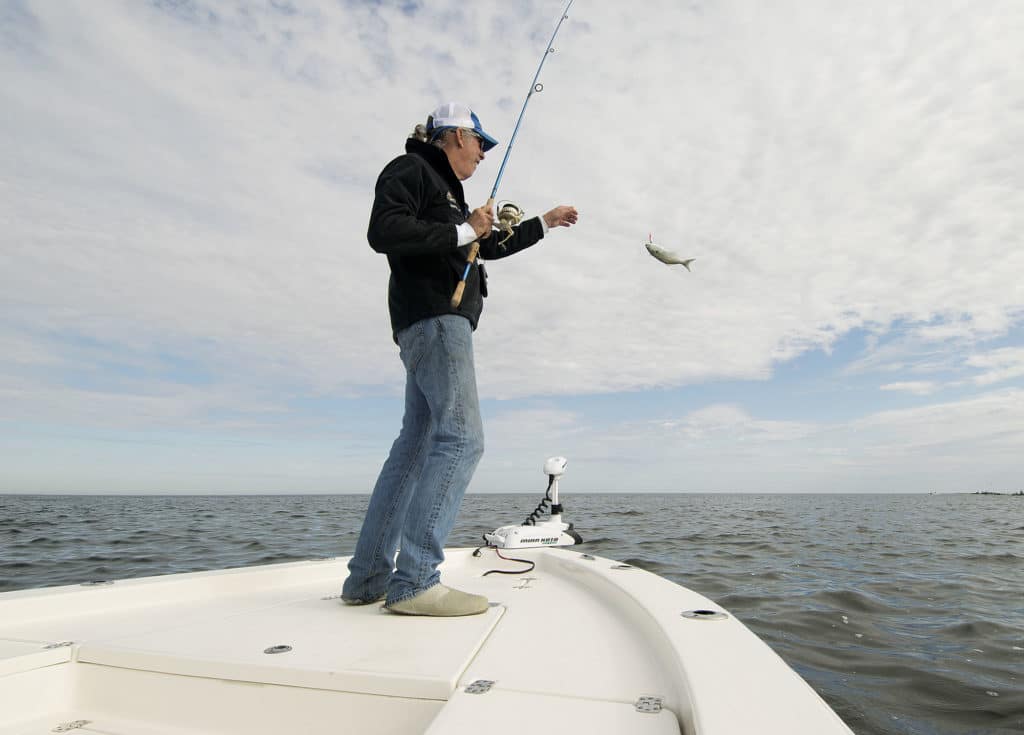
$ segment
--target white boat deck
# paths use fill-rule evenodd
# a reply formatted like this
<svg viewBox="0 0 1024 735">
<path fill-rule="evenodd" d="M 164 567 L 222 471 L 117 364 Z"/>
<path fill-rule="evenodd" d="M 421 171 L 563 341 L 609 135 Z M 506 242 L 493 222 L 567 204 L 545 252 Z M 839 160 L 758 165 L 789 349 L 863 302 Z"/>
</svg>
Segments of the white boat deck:
<svg viewBox="0 0 1024 735">
<path fill-rule="evenodd" d="M 347 558 L 118 581 L 109 585 L 60 587 L 0 594 L 0 735 L 33 735 L 60 731 L 119 735 L 320 733 L 326 730 L 358 733 L 499 734 L 568 728 L 593 734 L 630 732 L 639 735 L 773 733 L 820 735 L 850 732 L 809 686 L 735 618 L 683 617 L 687 610 L 721 610 L 712 601 L 645 571 L 558 548 L 509 552 L 538 562 L 535 570 L 523 575 L 482 574 L 491 569 L 519 570 L 523 565 L 500 560 L 490 549 L 475 558 L 469 549 L 449 550 L 441 575 L 446 584 L 488 596 L 493 607 L 481 616 L 441 619 L 393 615 L 377 605 L 345 606 L 338 597 Z M 283 653 L 265 653 L 277 645 L 291 647 Z"/>
</svg>

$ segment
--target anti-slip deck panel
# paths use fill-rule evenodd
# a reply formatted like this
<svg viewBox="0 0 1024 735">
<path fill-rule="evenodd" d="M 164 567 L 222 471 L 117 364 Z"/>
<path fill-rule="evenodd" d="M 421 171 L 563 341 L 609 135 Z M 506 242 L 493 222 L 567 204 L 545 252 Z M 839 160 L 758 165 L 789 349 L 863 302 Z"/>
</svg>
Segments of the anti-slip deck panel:
<svg viewBox="0 0 1024 735">
<path fill-rule="evenodd" d="M 483 615 L 458 618 L 426 618 L 401 616 L 384 612 L 379 605 L 345 606 L 336 598 L 313 598 L 168 629 L 120 638 L 114 637 L 83 642 L 77 655 L 80 662 L 167 673 L 370 694 L 446 700 L 456 688 L 459 678 L 502 615 L 503 607 L 493 607 Z"/>
</svg>

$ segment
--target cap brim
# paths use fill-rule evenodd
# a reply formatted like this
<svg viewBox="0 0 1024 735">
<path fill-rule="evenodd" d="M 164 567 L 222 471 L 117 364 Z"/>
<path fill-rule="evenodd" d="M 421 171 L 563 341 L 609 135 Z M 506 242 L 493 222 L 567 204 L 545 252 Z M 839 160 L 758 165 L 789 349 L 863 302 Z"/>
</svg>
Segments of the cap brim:
<svg viewBox="0 0 1024 735">
<path fill-rule="evenodd" d="M 498 145 L 498 141 L 482 130 L 477 130 L 482 140 L 482 149 L 485 153 Z"/>
</svg>

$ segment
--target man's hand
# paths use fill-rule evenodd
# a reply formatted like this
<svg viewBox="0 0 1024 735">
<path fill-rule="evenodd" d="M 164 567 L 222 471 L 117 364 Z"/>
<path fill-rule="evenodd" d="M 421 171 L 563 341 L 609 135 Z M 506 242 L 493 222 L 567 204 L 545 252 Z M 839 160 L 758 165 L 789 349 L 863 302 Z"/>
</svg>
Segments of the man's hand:
<svg viewBox="0 0 1024 735">
<path fill-rule="evenodd" d="M 561 226 L 568 227 L 576 223 L 578 218 L 578 212 L 575 207 L 568 205 L 562 205 L 555 208 L 544 214 L 543 218 L 548 227 L 552 228 Z"/>
<path fill-rule="evenodd" d="M 492 209 L 485 205 L 472 211 L 467 220 L 474 230 L 478 238 L 484 238 L 490 235 L 493 228 L 494 216 Z"/>
</svg>

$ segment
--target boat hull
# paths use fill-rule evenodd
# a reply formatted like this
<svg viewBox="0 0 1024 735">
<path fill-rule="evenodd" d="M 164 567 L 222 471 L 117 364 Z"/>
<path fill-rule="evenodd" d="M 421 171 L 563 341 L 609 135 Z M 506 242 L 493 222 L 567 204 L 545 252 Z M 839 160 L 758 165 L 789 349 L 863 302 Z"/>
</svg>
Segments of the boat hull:
<svg viewBox="0 0 1024 735">
<path fill-rule="evenodd" d="M 720 735 L 751 732 L 820 735 L 851 732 L 821 698 L 758 637 L 713 601 L 647 571 L 573 549 L 517 549 L 515 555 L 536 565 L 524 574 L 487 574 L 490 570 L 520 571 L 524 564 L 500 559 L 492 550 L 448 549 L 441 571 L 445 584 L 488 596 L 493 605 L 483 615 L 445 619 L 392 615 L 379 605 L 345 606 L 337 596 L 346 573 L 347 557 L 126 580 L 101 585 L 57 587 L 0 594 L 0 735 L 40 733 L 85 722 L 77 728 L 112 733 L 321 733 L 325 722 L 345 723 L 345 731 L 364 733 L 518 733 L 539 728 L 573 727 L 591 733 L 638 733 Z"/>
</svg>

